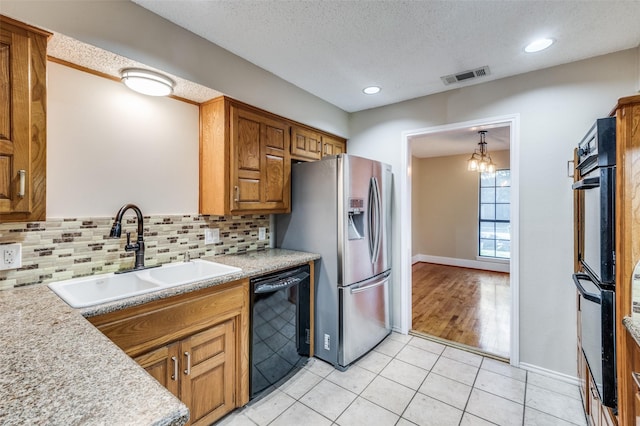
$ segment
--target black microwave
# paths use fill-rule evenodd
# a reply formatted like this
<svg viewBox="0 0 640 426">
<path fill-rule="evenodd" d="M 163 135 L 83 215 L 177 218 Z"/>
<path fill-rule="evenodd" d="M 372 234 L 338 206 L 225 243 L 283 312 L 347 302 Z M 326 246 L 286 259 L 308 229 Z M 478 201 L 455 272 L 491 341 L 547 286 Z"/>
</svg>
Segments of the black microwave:
<svg viewBox="0 0 640 426">
<path fill-rule="evenodd" d="M 584 270 L 588 274 L 598 283 L 606 286 L 615 284 L 615 217 L 616 145 L 615 116 L 597 120 L 578 146 L 578 163 L 576 169 L 580 179 L 572 185 L 574 190 L 583 191 L 579 222 L 578 259 Z"/>
</svg>

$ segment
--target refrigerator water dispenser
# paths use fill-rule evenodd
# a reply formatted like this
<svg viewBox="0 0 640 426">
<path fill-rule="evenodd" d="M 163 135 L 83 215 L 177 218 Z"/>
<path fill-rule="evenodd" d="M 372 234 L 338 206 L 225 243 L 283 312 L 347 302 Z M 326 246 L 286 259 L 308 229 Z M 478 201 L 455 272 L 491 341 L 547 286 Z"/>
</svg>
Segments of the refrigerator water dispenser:
<svg viewBox="0 0 640 426">
<path fill-rule="evenodd" d="M 349 199 L 348 218 L 348 239 L 351 240 L 363 239 L 364 237 L 364 200 L 362 199 L 355 199 L 351 198 L 353 199 Z"/>
</svg>

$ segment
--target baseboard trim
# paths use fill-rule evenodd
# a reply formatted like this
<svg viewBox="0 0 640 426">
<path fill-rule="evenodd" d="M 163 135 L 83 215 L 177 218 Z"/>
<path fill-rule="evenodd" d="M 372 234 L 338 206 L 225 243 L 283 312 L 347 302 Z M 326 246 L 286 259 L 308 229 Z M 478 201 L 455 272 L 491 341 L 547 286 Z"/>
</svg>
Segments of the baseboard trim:
<svg viewBox="0 0 640 426">
<path fill-rule="evenodd" d="M 463 259 L 454 258 L 421 254 L 419 254 L 412 257 L 412 264 L 419 262 L 424 262 L 460 267 L 492 271 L 509 273 L 510 263 L 498 263 L 494 262 Z"/>
<path fill-rule="evenodd" d="M 520 363 L 519 367 L 525 370 L 537 373 L 560 381 L 578 386 L 580 383 L 577 377 L 561 373 L 534 365 L 526 363 Z"/>
</svg>

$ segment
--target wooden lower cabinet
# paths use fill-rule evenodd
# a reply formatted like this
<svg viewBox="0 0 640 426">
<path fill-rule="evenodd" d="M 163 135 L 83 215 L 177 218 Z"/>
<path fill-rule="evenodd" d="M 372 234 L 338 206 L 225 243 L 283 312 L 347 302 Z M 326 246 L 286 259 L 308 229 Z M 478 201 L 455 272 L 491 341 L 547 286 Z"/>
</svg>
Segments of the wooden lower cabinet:
<svg viewBox="0 0 640 426">
<path fill-rule="evenodd" d="M 249 399 L 249 303 L 248 280 L 239 281 L 169 298 L 91 318 L 91 322 L 129 355 L 153 377 L 188 406 L 190 412 L 190 425 L 209 425 L 237 407 L 245 405 Z"/>
<path fill-rule="evenodd" d="M 139 364 L 153 377 L 178 398 L 180 393 L 179 382 L 179 366 L 178 362 L 180 354 L 178 342 L 162 347 L 134 358 L 135 361 Z"/>
<path fill-rule="evenodd" d="M 617 418 L 608 407 L 604 406 L 600 401 L 595 383 L 591 376 L 583 354 L 579 349 L 578 360 L 578 368 L 580 392 L 582 399 L 585 412 L 589 426 L 618 426 Z"/>
<path fill-rule="evenodd" d="M 234 320 L 229 320 L 210 329 L 192 336 L 182 341 L 180 352 L 185 362 L 180 390 L 180 396 L 190 409 L 190 421 L 192 425 L 207 425 L 218 419 L 235 408 L 234 393 L 235 385 L 234 380 L 235 362 L 234 333 Z"/>
</svg>

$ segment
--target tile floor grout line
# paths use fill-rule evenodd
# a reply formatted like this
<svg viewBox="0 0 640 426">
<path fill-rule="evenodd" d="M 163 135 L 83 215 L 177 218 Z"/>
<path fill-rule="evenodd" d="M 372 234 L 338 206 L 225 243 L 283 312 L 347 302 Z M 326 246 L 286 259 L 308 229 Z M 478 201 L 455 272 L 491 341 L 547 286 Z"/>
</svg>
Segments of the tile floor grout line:
<svg viewBox="0 0 640 426">
<path fill-rule="evenodd" d="M 324 377 L 320 373 L 324 368 L 324 366 L 320 367 L 318 373 L 311 371 L 312 366 L 305 364 L 304 369 L 319 381 L 302 393 L 299 397 L 295 398 L 294 397 L 278 387 L 277 390 L 286 397 L 294 402 L 289 404 L 272 419 L 266 424 L 271 425 L 298 403 L 315 413 L 335 426 L 339 426 L 337 420 L 353 407 L 355 401 L 360 398 L 367 402 L 392 414 L 399 417 L 395 424 L 404 421 L 410 424 L 416 424 L 404 417 L 410 406 L 415 401 L 417 396 L 429 398 L 442 404 L 454 408 L 462 413 L 458 425 L 462 425 L 462 421 L 465 416 L 472 416 L 494 424 L 496 423 L 478 416 L 467 411 L 469 404 L 471 395 L 475 390 L 485 392 L 498 398 L 514 403 L 519 403 L 509 398 L 504 397 L 477 387 L 480 373 L 482 369 L 488 374 L 494 374 L 512 382 L 524 383 L 524 401 L 520 404 L 523 408 L 521 425 L 525 424 L 527 409 L 532 410 L 562 421 L 572 424 L 580 425 L 580 423 L 574 423 L 574 419 L 568 420 L 535 408 L 528 406 L 526 400 L 529 390 L 529 386 L 534 386 L 542 390 L 547 391 L 559 398 L 568 398 L 565 400 L 575 400 L 572 396 L 531 383 L 528 371 L 516 367 L 512 367 L 525 372 L 524 382 L 508 374 L 503 370 L 494 371 L 486 367 L 486 361 L 493 358 L 478 355 L 482 358 L 477 366 L 472 363 L 462 361 L 451 356 L 455 356 L 455 352 L 446 352 L 449 347 L 445 344 L 443 349 L 439 354 L 411 344 L 411 342 L 417 343 L 417 339 L 422 339 L 418 336 L 412 336 L 411 339 L 404 341 L 394 339 L 390 339 L 395 343 L 390 346 L 400 347 L 393 356 L 383 352 L 376 351 L 380 357 L 376 360 L 383 360 L 378 364 L 373 360 L 371 364 L 378 372 L 370 370 L 364 367 L 358 366 L 367 375 L 372 375 L 372 377 L 360 391 L 355 392 L 343 386 L 328 379 L 328 377 L 335 371 L 332 368 Z M 468 384 L 446 376 L 446 370 L 439 373 L 434 371 L 434 367 L 443 359 L 450 360 L 472 367 L 476 368 L 474 379 L 470 387 L 471 388 L 463 409 L 461 409 L 437 398 L 429 395 L 420 391 L 432 374 L 466 386 L 470 386 Z M 336 420 L 332 420 L 300 400 L 312 391 L 319 385 L 324 382 L 336 386 L 356 396 L 337 416 Z M 382 378 L 409 390 L 412 392 L 410 400 L 405 406 L 399 414 L 367 398 L 363 394 L 377 378 Z M 394 360 L 425 372 L 427 373 L 415 390 L 395 380 L 389 378 L 381 374 Z M 411 362 L 405 361 L 398 357 L 403 350 L 408 347 L 417 350 L 424 351 L 436 357 L 430 369 L 426 369 Z M 241 415 L 252 424 L 256 424 L 254 420 L 247 415 L 245 409 Z M 453 350 L 465 352 L 462 350 L 454 347 Z M 314 362 L 322 362 L 320 359 Z M 264 423 L 257 423 L 259 426 Z M 351 365 L 355 366 L 356 362 Z"/>
<path fill-rule="evenodd" d="M 423 384 L 421 383 L 416 390 L 409 388 L 414 392 L 413 395 L 407 404 L 402 411 L 402 413 L 400 415 L 398 422 L 402 419 L 409 421 L 409 420 L 404 417 L 404 415 L 411 404 L 417 395 L 418 395 L 420 386 Z M 399 383 L 391 379 L 387 379 L 392 381 L 395 383 Z M 395 355 L 392 359 L 392 362 L 395 358 L 396 359 Z M 401 360 L 399 360 L 397 361 L 403 362 L 405 362 Z M 423 381 L 426 380 L 426 375 L 425 378 Z M 440 356 L 440 354 L 438 357 L 439 360 Z M 403 385 L 404 387 L 404 385 L 400 383 L 398 384 Z M 427 377 L 428 375 L 430 373 L 427 373 Z"/>
<path fill-rule="evenodd" d="M 465 405 L 463 409 L 463 414 L 460 420 L 459 425 L 460 425 L 464 416 L 467 411 L 468 404 L 474 389 L 475 389 L 475 384 L 477 380 L 478 375 L 479 375 L 482 364 L 484 361 L 484 357 L 482 357 L 482 359 L 479 366 L 478 365 L 478 369 L 476 372 L 473 383 L 471 385 L 471 389 L 467 398 Z M 470 413 L 468 414 L 472 415 L 474 414 Z M 475 416 L 479 418 L 481 417 L 477 416 Z"/>
</svg>

